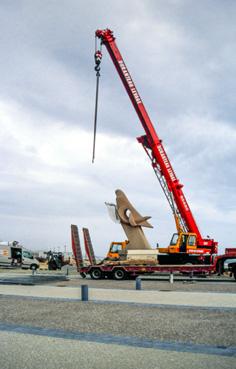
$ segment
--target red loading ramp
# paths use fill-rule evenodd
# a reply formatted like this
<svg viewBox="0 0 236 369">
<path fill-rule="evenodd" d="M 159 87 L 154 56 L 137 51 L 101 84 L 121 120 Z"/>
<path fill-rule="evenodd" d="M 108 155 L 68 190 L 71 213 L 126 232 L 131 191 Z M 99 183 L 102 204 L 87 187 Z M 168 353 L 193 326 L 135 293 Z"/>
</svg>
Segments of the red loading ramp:
<svg viewBox="0 0 236 369">
<path fill-rule="evenodd" d="M 72 247 L 73 253 L 75 257 L 77 267 L 77 271 L 84 266 L 82 253 L 79 236 L 78 229 L 79 228 L 75 225 L 71 225 L 71 231 Z"/>
<path fill-rule="evenodd" d="M 96 259 L 94 254 L 94 250 L 92 244 L 89 232 L 90 231 L 86 228 L 81 229 L 83 230 L 84 239 L 85 249 L 87 255 L 91 265 L 97 264 L 96 263 Z"/>
</svg>

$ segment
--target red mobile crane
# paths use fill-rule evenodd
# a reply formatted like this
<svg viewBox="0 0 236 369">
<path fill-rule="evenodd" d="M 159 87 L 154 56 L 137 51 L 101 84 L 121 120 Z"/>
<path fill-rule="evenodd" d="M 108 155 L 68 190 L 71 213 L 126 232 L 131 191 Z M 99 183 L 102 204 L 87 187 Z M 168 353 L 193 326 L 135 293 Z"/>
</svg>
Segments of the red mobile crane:
<svg viewBox="0 0 236 369">
<path fill-rule="evenodd" d="M 99 78 L 100 65 L 102 57 L 101 46 L 105 45 L 133 105 L 146 134 L 136 139 L 140 142 L 151 161 L 152 166 L 172 210 L 176 223 L 177 231 L 172 238 L 169 247 L 165 248 L 159 249 L 161 253 L 166 253 L 172 256 L 172 261 L 175 262 L 179 260 L 183 261 L 190 260 L 188 257 L 191 255 L 196 257 L 202 262 L 210 262 L 210 256 L 217 253 L 217 245 L 219 244 L 212 239 L 207 238 L 203 238 L 197 225 L 189 205 L 183 193 L 183 186 L 179 181 L 168 158 L 167 154 L 163 146 L 162 141 L 158 136 L 132 79 L 119 50 L 116 44 L 115 39 L 111 30 L 96 30 L 95 37 L 101 41 L 100 48 L 95 51 L 95 59 L 97 75 L 97 79 Z M 96 122 L 95 124 L 95 134 L 96 132 Z M 97 101 L 97 93 L 96 95 L 96 103 Z M 187 258 L 183 258 L 184 254 Z M 95 112 L 95 117 L 98 115 Z"/>
</svg>

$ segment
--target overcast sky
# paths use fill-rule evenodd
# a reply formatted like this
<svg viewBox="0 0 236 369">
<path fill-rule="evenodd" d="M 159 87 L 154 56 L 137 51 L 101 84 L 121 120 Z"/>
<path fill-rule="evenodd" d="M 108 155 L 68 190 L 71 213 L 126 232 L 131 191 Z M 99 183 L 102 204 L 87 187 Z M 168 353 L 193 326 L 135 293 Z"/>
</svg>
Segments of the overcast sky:
<svg viewBox="0 0 236 369">
<path fill-rule="evenodd" d="M 95 84 L 94 59 L 94 33 L 96 29 L 110 27 L 114 32 L 118 46 L 159 135 L 162 139 L 178 178 L 184 185 L 184 191 L 203 236 L 209 235 L 220 242 L 222 252 L 224 247 L 236 247 L 235 233 L 236 223 L 236 116 L 235 112 L 236 88 L 236 2 L 232 0 L 164 0 L 120 1 L 44 0 L 3 0 L 0 4 L 0 34 L 1 46 L 0 69 L 0 168 L 1 172 L 0 193 L 0 240 L 18 240 L 31 249 L 70 248 L 70 223 L 88 227 L 97 255 L 105 255 L 110 241 L 126 239 L 121 227 L 110 220 L 104 202 L 115 202 L 115 189 L 121 188 L 142 215 L 150 215 L 154 228 L 145 232 L 152 245 L 166 246 L 175 228 L 172 215 L 146 156 L 136 137 L 144 133 L 107 52 L 103 49 L 98 122 L 97 150 L 95 163 L 91 165 Z"/>
</svg>

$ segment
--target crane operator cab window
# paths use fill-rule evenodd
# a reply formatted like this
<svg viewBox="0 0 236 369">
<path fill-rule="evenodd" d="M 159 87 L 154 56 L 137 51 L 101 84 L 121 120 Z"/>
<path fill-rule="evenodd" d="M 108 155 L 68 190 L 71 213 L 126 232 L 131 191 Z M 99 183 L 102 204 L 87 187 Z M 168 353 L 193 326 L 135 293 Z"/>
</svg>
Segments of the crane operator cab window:
<svg viewBox="0 0 236 369">
<path fill-rule="evenodd" d="M 110 251 L 113 253 L 120 253 L 118 252 L 122 251 L 122 245 L 118 244 L 113 244 L 111 247 Z"/>
<path fill-rule="evenodd" d="M 174 233 L 171 240 L 170 245 L 173 246 L 177 245 L 178 240 L 179 236 L 177 233 Z"/>
<path fill-rule="evenodd" d="M 194 235 L 190 235 L 188 239 L 188 245 L 191 246 L 196 246 L 196 236 Z"/>
</svg>

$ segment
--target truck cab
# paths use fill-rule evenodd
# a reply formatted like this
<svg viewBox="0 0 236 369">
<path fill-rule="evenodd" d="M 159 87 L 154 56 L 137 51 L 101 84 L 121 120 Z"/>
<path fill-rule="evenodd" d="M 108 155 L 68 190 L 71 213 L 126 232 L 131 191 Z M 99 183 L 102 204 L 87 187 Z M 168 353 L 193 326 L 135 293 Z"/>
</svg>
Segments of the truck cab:
<svg viewBox="0 0 236 369">
<path fill-rule="evenodd" d="M 38 269 L 39 265 L 39 261 L 36 259 L 34 257 L 30 251 L 26 249 L 22 248 L 22 262 L 21 267 L 27 269 L 34 269 L 34 270 Z"/>
<path fill-rule="evenodd" d="M 193 253 L 196 251 L 197 247 L 197 237 L 195 233 L 179 232 L 181 233 L 174 233 L 171 239 L 170 244 L 167 248 L 159 248 L 159 252 L 162 253 Z"/>
</svg>

